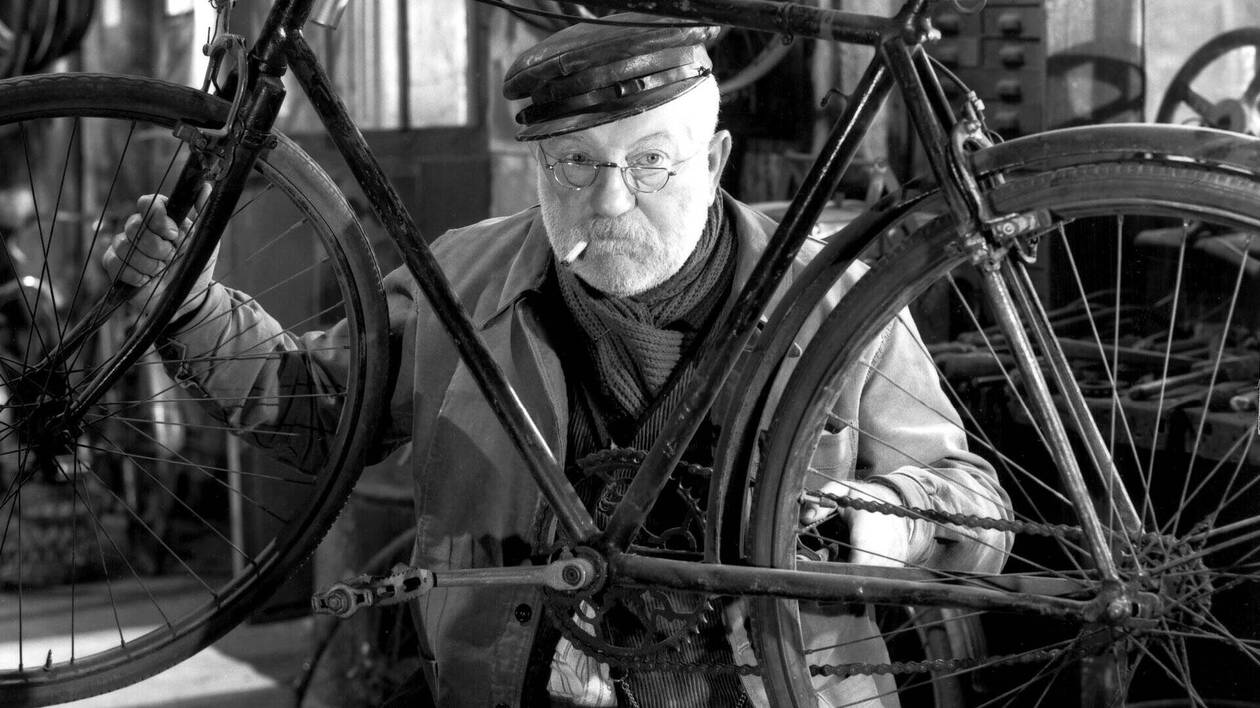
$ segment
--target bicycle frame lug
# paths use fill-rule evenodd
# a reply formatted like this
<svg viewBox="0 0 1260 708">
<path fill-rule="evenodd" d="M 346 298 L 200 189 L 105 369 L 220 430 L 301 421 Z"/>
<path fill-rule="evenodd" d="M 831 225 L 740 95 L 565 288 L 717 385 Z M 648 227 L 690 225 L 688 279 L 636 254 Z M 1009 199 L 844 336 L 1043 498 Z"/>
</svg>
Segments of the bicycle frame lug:
<svg viewBox="0 0 1260 708">
<path fill-rule="evenodd" d="M 949 248 L 952 254 L 964 255 L 971 265 L 986 272 L 994 272 L 999 269 L 1005 254 L 1004 249 L 996 248 L 978 232 L 972 231 L 967 233 L 960 234 L 958 240 L 951 242 Z"/>
<path fill-rule="evenodd" d="M 904 30 L 904 36 L 908 44 L 918 44 L 933 43 L 939 41 L 942 37 L 940 30 L 934 27 L 930 17 L 926 16 L 921 16 L 913 26 L 907 26 Z"/>
<path fill-rule="evenodd" d="M 593 548 L 586 546 L 579 546 L 564 554 L 561 559 L 566 561 L 579 560 L 583 563 L 575 565 L 583 574 L 580 585 L 579 583 L 568 589 L 592 593 L 602 589 L 608 574 L 608 565 L 605 557 Z"/>
<path fill-rule="evenodd" d="M 978 99 L 967 104 L 968 116 L 954 123 L 949 133 L 948 148 L 945 152 L 947 175 L 960 193 L 966 211 L 954 210 L 962 229 L 984 228 L 997 219 L 983 194 L 968 157 L 974 151 L 992 147 L 994 143 L 990 138 L 981 113 L 983 106 Z"/>
<path fill-rule="evenodd" d="M 205 130 L 188 124 L 181 121 L 177 123 L 172 132 L 176 138 L 188 144 L 190 150 L 199 152 L 204 166 L 203 172 L 207 180 L 216 180 L 222 177 L 226 169 L 227 161 L 227 150 L 217 139 L 207 135 Z"/>
</svg>

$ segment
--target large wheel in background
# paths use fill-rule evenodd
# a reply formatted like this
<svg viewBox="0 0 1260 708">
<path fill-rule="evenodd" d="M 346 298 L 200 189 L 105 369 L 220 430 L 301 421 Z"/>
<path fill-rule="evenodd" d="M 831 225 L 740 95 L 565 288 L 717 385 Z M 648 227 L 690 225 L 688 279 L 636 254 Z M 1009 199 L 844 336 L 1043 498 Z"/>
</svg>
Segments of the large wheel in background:
<svg viewBox="0 0 1260 708">
<path fill-rule="evenodd" d="M 1226 32 L 1214 38 L 1194 52 L 1172 78 L 1154 117 L 1157 122 L 1194 124 L 1257 135 L 1260 131 L 1260 28 L 1248 27 Z"/>
</svg>

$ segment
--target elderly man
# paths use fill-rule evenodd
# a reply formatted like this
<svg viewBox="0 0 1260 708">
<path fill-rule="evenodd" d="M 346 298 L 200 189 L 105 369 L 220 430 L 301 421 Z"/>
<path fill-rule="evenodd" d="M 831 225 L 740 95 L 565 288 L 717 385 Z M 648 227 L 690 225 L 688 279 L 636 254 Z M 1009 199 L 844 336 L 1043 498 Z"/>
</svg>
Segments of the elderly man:
<svg viewBox="0 0 1260 708">
<path fill-rule="evenodd" d="M 446 233 L 433 249 L 481 335 L 573 477 L 583 478 L 582 463 L 612 448 L 646 448 L 666 418 L 668 405 L 656 400 L 680 362 L 742 285 L 774 225 L 718 188 L 732 138 L 717 126 L 719 97 L 705 45 L 714 28 L 682 27 L 644 16 L 622 16 L 647 26 L 578 25 L 560 32 L 523 54 L 507 72 L 505 96 L 530 101 L 517 116 L 520 140 L 531 142 L 537 158 L 538 207 Z M 397 383 L 382 434 L 382 449 L 408 439 L 413 445 L 417 525 L 415 565 L 436 569 L 519 564 L 554 540 L 536 487 L 455 354 L 405 271 L 387 276 L 392 328 L 400 340 Z M 558 635 L 547 620 L 536 588 L 435 589 L 420 603 L 426 676 L 440 705 L 736 705 L 766 702 L 757 678 L 611 669 Z M 928 460 L 950 459 L 955 491 L 930 497 L 925 479 L 938 473 L 904 466 L 856 476 L 857 460 L 838 460 L 836 491 L 899 503 L 992 516 L 1005 514 L 991 468 L 967 452 L 957 429 L 940 433 L 905 430 L 906 445 Z M 846 511 L 858 562 L 923 564 L 992 571 L 1000 567 L 1009 541 L 1001 534 L 943 541 L 930 524 L 879 514 Z M 214 352 L 202 369 L 184 373 L 211 391 L 217 379 L 238 376 L 220 342 L 244 348 L 240 330 L 268 337 L 277 327 L 242 296 L 208 280 L 203 294 L 196 288 L 168 337 L 187 352 Z M 106 267 L 136 285 L 157 274 L 182 236 L 156 197 L 149 221 L 133 216 L 106 256 Z M 681 651 L 692 660 L 752 662 L 740 603 L 721 609 Z M 858 660 L 877 660 L 883 653 L 868 617 L 846 615 L 838 621 L 820 609 L 818 635 L 859 626 L 876 640 L 856 643 Z M 886 689 L 866 677 L 819 680 L 820 697 L 873 698 Z M 936 380 L 910 334 L 895 341 L 900 359 Z M 685 459 L 699 465 L 711 464 L 714 416 Z M 609 612 L 600 631 L 620 637 L 637 631 Z M 873 410 L 896 432 L 898 410 Z M 133 243 L 152 258 L 121 259 Z M 274 376 L 274 370 L 255 364 L 249 376 Z"/>
</svg>

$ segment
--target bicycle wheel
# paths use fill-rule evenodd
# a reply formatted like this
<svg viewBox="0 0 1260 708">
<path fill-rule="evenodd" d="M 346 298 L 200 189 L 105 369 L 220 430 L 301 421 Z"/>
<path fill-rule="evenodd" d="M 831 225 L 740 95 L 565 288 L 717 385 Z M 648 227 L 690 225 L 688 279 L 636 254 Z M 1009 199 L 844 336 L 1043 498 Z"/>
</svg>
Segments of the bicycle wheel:
<svg viewBox="0 0 1260 708">
<path fill-rule="evenodd" d="M 143 357 L 93 406 L 73 430 L 48 429 L 57 408 L 112 351 L 98 355 L 92 337 L 53 371 L 44 366 L 37 386 L 30 375 L 42 357 L 100 301 L 107 285 L 98 257 L 143 193 L 169 192 L 187 149 L 171 132 L 177 122 L 213 127 L 223 123 L 227 103 L 186 87 L 139 78 L 95 75 L 61 75 L 0 81 L 0 134 L 8 155 L 3 193 L 31 205 L 29 227 L 21 237 L 31 260 L 20 271 L 41 285 L 46 303 L 55 314 L 53 325 L 33 332 L 24 350 L 4 361 L 5 417 L 0 507 L 0 701 L 7 706 L 45 705 L 112 690 L 150 676 L 201 650 L 253 613 L 307 558 L 344 503 L 362 463 L 365 432 L 371 429 L 384 378 L 386 314 L 379 273 L 360 224 L 327 175 L 283 135 L 258 164 L 223 238 L 215 279 L 248 294 L 285 326 L 297 332 L 324 331 L 343 318 L 349 324 L 339 337 L 308 341 L 305 358 L 285 357 L 283 364 L 319 374 L 313 361 L 335 356 L 347 362 L 342 392 L 318 396 L 289 387 L 244 392 L 239 400 L 207 400 L 201 391 L 171 383 L 182 367 L 202 365 L 205 360 L 170 352 L 162 376 L 153 377 L 154 358 Z M 324 442 L 316 463 L 303 469 L 242 447 L 227 431 L 248 425 L 252 440 L 284 449 L 290 440 L 249 420 L 226 420 L 214 411 L 260 397 L 278 409 L 301 412 L 318 399 L 323 417 L 311 416 L 312 436 Z M 265 365 L 293 342 L 279 335 L 262 342 L 243 357 Z M 131 304 L 111 314 L 108 326 L 125 335 L 142 309 Z M 41 574 L 61 582 L 40 587 L 33 580 Z"/>
<path fill-rule="evenodd" d="M 1254 534 L 1260 523 L 1260 445 L 1256 444 L 1257 334 L 1256 232 L 1260 229 L 1260 183 L 1246 176 L 1194 165 L 1132 160 L 1014 173 L 988 193 L 997 214 L 1048 209 L 1055 225 L 1040 238 L 1040 271 L 1030 278 L 1072 366 L 1072 378 L 1052 393 L 1105 524 L 1125 587 L 1144 599 L 1146 620 L 1115 625 L 951 606 L 943 618 L 905 622 L 894 608 L 875 608 L 897 622 L 822 644 L 835 617 L 863 615 L 771 598 L 751 602 L 754 644 L 773 706 L 819 706 L 813 684 L 823 672 L 854 673 L 854 704 L 878 694 L 889 704 L 916 705 L 1254 705 L 1260 697 L 1251 678 L 1260 663 L 1260 576 Z M 934 216 L 931 200 L 918 208 L 928 223 L 909 236 L 883 240 L 882 253 L 817 333 L 788 380 L 758 461 L 746 547 L 754 563 L 781 568 L 894 575 L 886 570 L 836 567 L 853 550 L 846 530 L 834 515 L 819 522 L 824 486 L 850 478 L 916 469 L 929 510 L 949 509 L 951 499 L 1000 500 L 960 484 L 960 469 L 994 468 L 1019 527 L 996 520 L 1002 529 L 1017 533 L 1003 573 L 976 574 L 936 564 L 953 549 L 985 547 L 977 518 L 926 519 L 936 554 L 910 563 L 909 576 L 982 584 L 1022 598 L 1036 591 L 1089 598 L 1100 586 L 1051 458 L 1045 419 L 1034 415 L 1004 339 L 991 326 L 991 310 L 978 294 L 976 270 L 956 245 L 951 218 Z M 982 460 L 918 459 L 875 418 L 837 418 L 856 386 L 914 430 L 961 439 Z M 1079 388 L 1141 521 L 1142 535 L 1119 531 L 1107 484 L 1088 460 L 1082 427 L 1072 424 L 1063 391 Z M 927 650 L 928 664 L 894 664 L 881 657 L 835 661 L 835 649 L 943 628 L 951 639 Z M 831 473 L 814 456 L 839 440 L 847 470 Z M 912 519 L 923 513 L 885 505 L 867 513 L 903 513 Z M 901 376 L 910 361 L 936 377 Z M 984 641 L 967 640 L 978 629 Z"/>
</svg>

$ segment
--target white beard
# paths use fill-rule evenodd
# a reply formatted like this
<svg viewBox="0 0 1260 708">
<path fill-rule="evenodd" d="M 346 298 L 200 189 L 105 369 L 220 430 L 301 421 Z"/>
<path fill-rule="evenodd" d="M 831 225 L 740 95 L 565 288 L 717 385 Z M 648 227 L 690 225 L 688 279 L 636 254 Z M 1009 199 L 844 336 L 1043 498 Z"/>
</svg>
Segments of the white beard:
<svg viewBox="0 0 1260 708">
<path fill-rule="evenodd" d="M 708 204 L 693 203 L 684 205 L 677 227 L 664 234 L 637 207 L 615 217 L 596 217 L 577 222 L 566 219 L 554 199 L 541 191 L 542 216 L 553 251 L 560 257 L 569 255 L 580 242 L 587 242 L 586 248 L 570 267 L 588 285 L 609 295 L 623 297 L 639 294 L 662 283 L 679 271 L 698 243 L 708 217 Z"/>
</svg>

